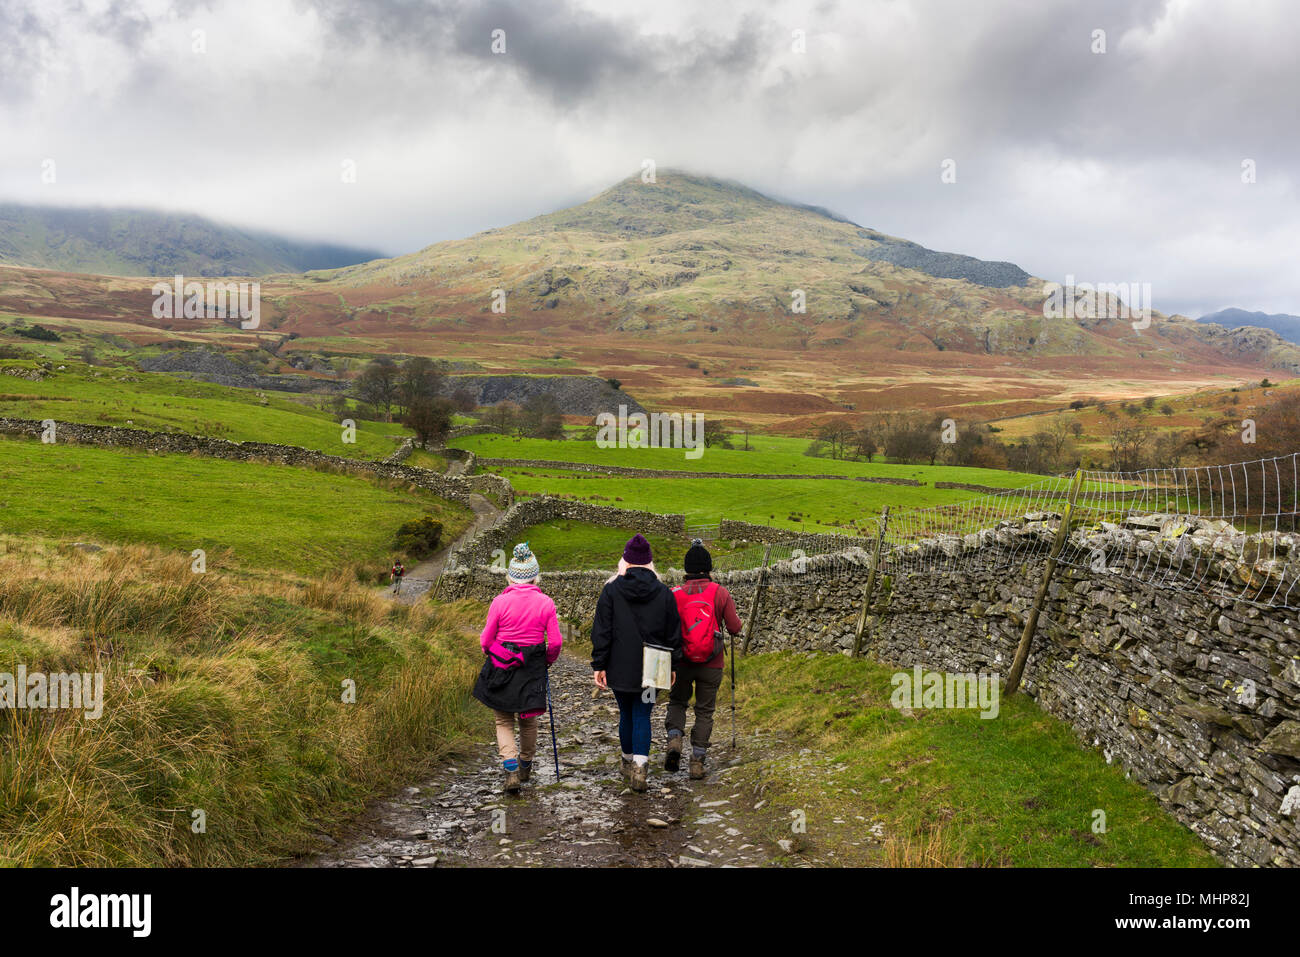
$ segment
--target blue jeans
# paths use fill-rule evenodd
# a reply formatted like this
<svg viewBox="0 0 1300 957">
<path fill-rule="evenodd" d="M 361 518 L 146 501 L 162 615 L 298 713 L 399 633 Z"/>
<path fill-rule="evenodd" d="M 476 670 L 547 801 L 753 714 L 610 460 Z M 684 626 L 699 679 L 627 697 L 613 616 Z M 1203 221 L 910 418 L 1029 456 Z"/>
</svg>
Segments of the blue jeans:
<svg viewBox="0 0 1300 957">
<path fill-rule="evenodd" d="M 613 691 L 620 710 L 619 734 L 622 753 L 649 756 L 651 738 L 651 714 L 654 700 L 648 703 L 642 700 L 641 693 L 633 692 Z"/>
</svg>

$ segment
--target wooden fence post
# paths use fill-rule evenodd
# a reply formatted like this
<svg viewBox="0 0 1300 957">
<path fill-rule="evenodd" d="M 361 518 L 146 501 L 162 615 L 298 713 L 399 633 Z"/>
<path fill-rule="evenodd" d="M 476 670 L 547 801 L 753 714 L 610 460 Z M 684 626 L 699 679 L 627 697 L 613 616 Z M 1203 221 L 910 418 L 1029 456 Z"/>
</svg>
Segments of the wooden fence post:
<svg viewBox="0 0 1300 957">
<path fill-rule="evenodd" d="M 1016 693 L 1021 680 L 1041 609 L 1043 605 L 1062 550 L 1069 533 L 1069 527 L 1083 478 L 1083 470 L 1077 469 L 1075 474 L 1055 538 L 1045 566 L 1039 588 L 1024 627 L 1014 660 L 1003 694 L 1008 696 Z"/>
<path fill-rule="evenodd" d="M 874 550 L 861 611 L 857 622 L 852 657 L 856 658 L 860 656 L 863 635 L 867 617 L 873 600 L 881 557 L 883 543 L 888 522 L 889 506 L 885 505 L 878 521 L 878 534 Z"/>
<path fill-rule="evenodd" d="M 749 614 L 745 623 L 745 637 L 742 647 L 742 653 L 747 655 L 752 637 L 761 594 L 765 584 L 772 545 L 770 543 L 766 545 L 763 559 L 763 563 L 751 602 Z"/>
</svg>

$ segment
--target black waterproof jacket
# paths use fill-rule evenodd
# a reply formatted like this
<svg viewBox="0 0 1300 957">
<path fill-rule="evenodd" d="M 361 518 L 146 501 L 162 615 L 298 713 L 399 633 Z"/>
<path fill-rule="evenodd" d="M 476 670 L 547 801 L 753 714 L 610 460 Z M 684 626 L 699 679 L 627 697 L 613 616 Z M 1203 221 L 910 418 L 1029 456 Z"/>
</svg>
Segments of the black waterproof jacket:
<svg viewBox="0 0 1300 957">
<path fill-rule="evenodd" d="M 675 669 L 682 660 L 682 639 L 679 615 L 673 593 L 648 568 L 633 567 L 604 586 L 598 600 L 592 630 L 592 671 L 606 671 L 609 687 L 616 691 L 641 692 L 642 660 L 643 643 L 671 649 Z"/>
</svg>

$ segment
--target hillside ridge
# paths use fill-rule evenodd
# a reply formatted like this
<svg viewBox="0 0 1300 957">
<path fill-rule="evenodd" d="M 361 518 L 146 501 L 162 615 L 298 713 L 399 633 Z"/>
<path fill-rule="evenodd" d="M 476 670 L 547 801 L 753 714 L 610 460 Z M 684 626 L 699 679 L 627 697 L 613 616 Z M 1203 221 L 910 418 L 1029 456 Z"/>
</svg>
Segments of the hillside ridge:
<svg viewBox="0 0 1300 957">
<path fill-rule="evenodd" d="M 221 223 L 199 215 L 129 207 L 65 207 L 0 203 L 0 263 L 69 272 L 122 276 L 255 276 L 334 268 L 381 257 L 379 251 L 298 240 Z"/>
</svg>

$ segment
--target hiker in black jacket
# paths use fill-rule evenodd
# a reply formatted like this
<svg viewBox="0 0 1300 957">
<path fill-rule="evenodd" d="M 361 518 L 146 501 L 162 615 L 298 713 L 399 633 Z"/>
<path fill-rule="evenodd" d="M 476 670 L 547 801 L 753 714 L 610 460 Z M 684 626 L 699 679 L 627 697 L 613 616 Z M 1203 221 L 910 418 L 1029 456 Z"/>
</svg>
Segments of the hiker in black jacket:
<svg viewBox="0 0 1300 957">
<path fill-rule="evenodd" d="M 634 791 L 647 791 L 648 764 L 651 736 L 651 713 L 657 692 L 642 685 L 643 645 L 652 645 L 669 650 L 673 663 L 673 680 L 683 651 L 679 614 L 673 593 L 657 578 L 648 541 L 638 533 L 627 543 L 616 574 L 608 580 L 599 596 L 592 631 L 592 668 L 596 685 L 613 691 L 620 710 L 619 734 L 622 753 L 621 769 Z"/>
</svg>

